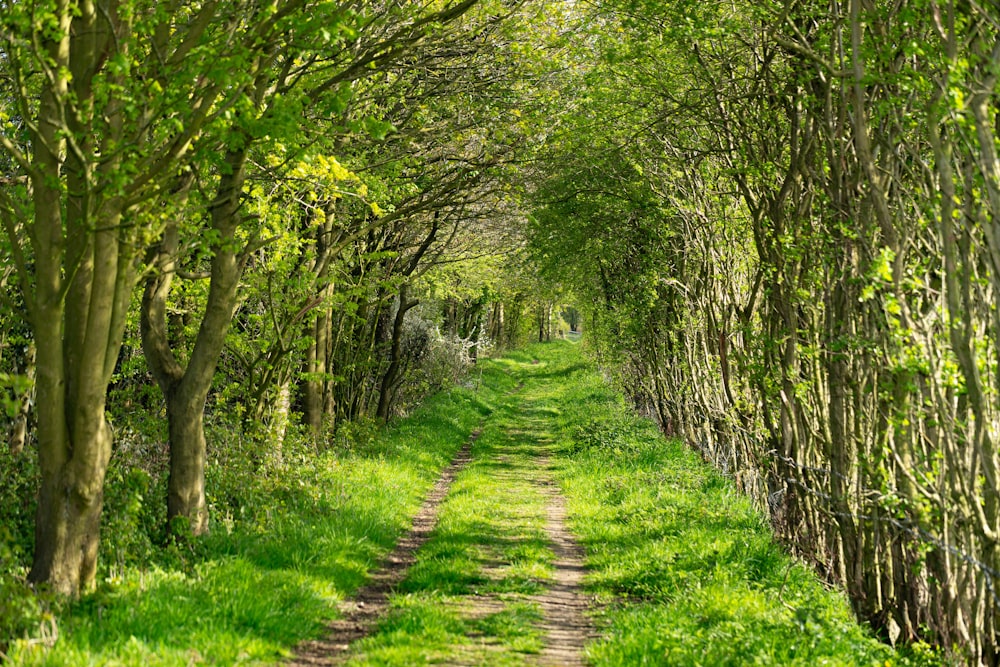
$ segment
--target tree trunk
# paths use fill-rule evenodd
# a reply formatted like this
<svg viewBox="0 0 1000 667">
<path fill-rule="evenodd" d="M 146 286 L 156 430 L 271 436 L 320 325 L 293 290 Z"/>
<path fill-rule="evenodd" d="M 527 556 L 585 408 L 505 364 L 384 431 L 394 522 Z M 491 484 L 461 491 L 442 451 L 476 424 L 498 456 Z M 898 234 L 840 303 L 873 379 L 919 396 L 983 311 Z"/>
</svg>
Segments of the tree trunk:
<svg viewBox="0 0 1000 667">
<path fill-rule="evenodd" d="M 20 399 L 18 410 L 11 428 L 9 445 L 12 454 L 18 456 L 23 452 L 27 439 L 29 419 L 34 401 L 34 387 L 36 372 L 36 348 L 32 343 L 28 348 L 25 363 L 25 375 L 28 381 L 29 388 Z"/>
<path fill-rule="evenodd" d="M 399 288 L 399 304 L 393 324 L 391 337 L 390 360 L 389 364 L 381 379 L 379 391 L 379 400 L 377 410 L 377 418 L 383 422 L 388 421 L 391 405 L 391 401 L 397 379 L 401 366 L 401 346 L 405 314 L 419 303 L 419 300 L 407 300 L 408 287 L 405 282 Z"/>
<path fill-rule="evenodd" d="M 38 294 L 32 318 L 37 347 L 38 445 L 41 479 L 37 516 L 35 554 L 30 580 L 47 583 L 60 594 L 74 595 L 93 586 L 96 567 L 104 480 L 111 453 L 112 435 L 105 418 L 105 398 L 124 332 L 124 309 L 135 278 L 129 260 L 121 267 L 117 235 L 120 216 L 102 217 L 97 225 L 102 229 L 83 243 L 77 270 L 67 293 L 72 305 L 64 305 L 57 297 L 61 269 L 48 258 L 38 260 Z M 65 331 L 63 337 L 50 335 L 54 331 Z M 70 225 L 81 224 L 81 220 L 69 220 Z M 58 198 L 53 197 L 54 209 L 58 209 Z M 55 215 L 42 206 L 45 215 Z"/>
<path fill-rule="evenodd" d="M 206 448 L 203 421 L 204 406 L 237 302 L 237 289 L 244 263 L 234 250 L 236 233 L 240 220 L 238 211 L 245 174 L 246 150 L 228 152 L 225 160 L 230 169 L 220 177 L 217 194 L 211 206 L 211 224 L 219 239 L 213 244 L 209 294 L 199 330 L 186 369 L 179 365 L 167 339 L 166 306 L 178 248 L 176 223 L 171 224 L 165 232 L 158 259 L 159 271 L 149 279 L 142 303 L 141 326 L 144 352 L 152 372 L 164 394 L 170 441 L 170 474 L 168 484 L 168 525 L 173 532 L 178 518 L 185 519 L 192 535 L 200 535 L 208 531 L 207 510 L 204 491 Z"/>
<path fill-rule="evenodd" d="M 483 314 L 484 302 L 482 299 L 477 301 L 473 307 L 473 312 L 470 319 L 470 330 L 468 338 L 470 342 L 469 355 L 469 359 L 473 364 L 477 364 L 482 330 L 483 326 Z"/>
<path fill-rule="evenodd" d="M 457 298 L 453 297 L 449 297 L 446 302 L 444 307 L 443 328 L 449 336 L 455 338 L 458 334 Z"/>
<path fill-rule="evenodd" d="M 93 52 L 108 36 L 98 23 L 93 5 L 74 18 L 73 8 L 61 4 L 55 17 L 59 25 L 49 32 L 59 36 L 43 45 L 51 64 L 40 98 L 31 177 L 35 212 L 31 242 L 34 252 L 34 294 L 24 294 L 37 347 L 38 454 L 41 477 L 36 520 L 35 553 L 29 580 L 49 585 L 57 593 L 73 596 L 94 586 L 104 483 L 113 438 L 105 418 L 105 397 L 121 343 L 129 294 L 134 283 L 134 255 L 130 245 L 121 243 L 121 201 L 94 196 L 89 165 L 80 163 L 94 147 L 78 135 L 78 152 L 65 157 L 66 136 L 92 111 L 93 92 L 83 70 L 93 65 Z M 72 99 L 78 113 L 65 125 L 72 81 Z M 86 35 L 80 43 L 70 35 Z M 113 159 L 104 166 L 114 168 Z"/>
<path fill-rule="evenodd" d="M 206 442 L 204 432 L 203 420 L 205 395 L 193 395 L 180 389 L 181 384 L 175 386 L 166 400 L 170 454 L 167 496 L 167 511 L 168 529 L 171 535 L 182 536 L 188 531 L 193 535 L 203 535 L 208 529 L 208 516 L 205 492 Z"/>
<path fill-rule="evenodd" d="M 102 401 L 78 416 L 94 423 L 97 427 L 85 442 L 81 437 L 81 454 L 73 456 L 73 442 L 68 438 L 60 441 L 40 432 L 39 439 L 48 454 L 61 454 L 61 465 L 53 465 L 53 457 L 46 456 L 42 463 L 42 482 L 40 487 L 36 522 L 34 562 L 28 579 L 34 582 L 48 584 L 56 592 L 63 595 L 74 596 L 93 587 L 96 573 L 99 538 L 100 518 L 103 501 L 103 484 L 111 450 L 111 435 L 103 416 L 104 405 Z"/>
<path fill-rule="evenodd" d="M 493 314 L 490 325 L 490 337 L 494 345 L 500 350 L 504 349 L 506 345 L 504 337 L 505 326 L 504 317 L 504 303 L 501 299 L 494 303 Z"/>
<path fill-rule="evenodd" d="M 287 430 L 291 405 L 291 383 L 290 379 L 285 379 L 279 386 L 276 399 L 271 414 L 269 429 L 269 436 L 271 447 L 271 459 L 273 463 L 279 465 L 283 463 L 283 443 Z"/>
<path fill-rule="evenodd" d="M 318 314 L 313 325 L 312 341 L 307 351 L 306 362 L 306 370 L 308 374 L 303 384 L 304 418 L 314 438 L 319 438 L 322 433 L 325 410 L 325 400 L 327 381 L 323 378 L 329 371 L 328 365 L 329 359 L 328 349 L 331 314 L 329 307 L 324 307 Z"/>
</svg>

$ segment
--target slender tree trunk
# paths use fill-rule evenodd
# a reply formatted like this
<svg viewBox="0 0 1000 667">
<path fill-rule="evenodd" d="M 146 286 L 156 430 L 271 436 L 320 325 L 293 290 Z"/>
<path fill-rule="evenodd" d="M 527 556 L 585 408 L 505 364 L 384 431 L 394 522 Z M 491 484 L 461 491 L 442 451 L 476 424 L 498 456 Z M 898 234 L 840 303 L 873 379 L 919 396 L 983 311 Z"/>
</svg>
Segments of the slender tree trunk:
<svg viewBox="0 0 1000 667">
<path fill-rule="evenodd" d="M 274 463 L 280 465 L 283 461 L 283 442 L 287 432 L 291 407 L 291 380 L 286 378 L 279 386 L 276 399 L 272 410 L 269 428 L 269 436 L 271 444 L 271 458 Z"/>
<path fill-rule="evenodd" d="M 458 335 L 457 300 L 453 297 L 449 297 L 446 302 L 444 308 L 444 318 L 443 327 L 450 337 L 454 337 Z"/>
<path fill-rule="evenodd" d="M 390 362 L 380 382 L 377 418 L 383 421 L 388 421 L 391 404 L 391 400 L 398 380 L 398 376 L 402 365 L 401 350 L 402 339 L 406 313 L 420 302 L 416 299 L 408 300 L 409 285 L 405 281 L 417 270 L 420 262 L 435 240 L 439 229 L 438 215 L 435 215 L 429 232 L 401 272 L 405 280 L 400 286 L 398 294 L 399 303 L 391 333 Z"/>
<path fill-rule="evenodd" d="M 506 345 L 506 341 L 504 335 L 505 330 L 504 313 L 504 302 L 500 299 L 494 306 L 490 337 L 498 349 L 504 349 Z"/>
<path fill-rule="evenodd" d="M 484 303 L 482 299 L 474 304 L 470 319 L 470 327 L 469 338 L 470 342 L 469 355 L 469 359 L 473 364 L 477 363 L 482 329 L 483 327 L 483 313 Z"/>
<path fill-rule="evenodd" d="M 377 418 L 383 421 L 388 421 L 391 405 L 391 401 L 401 366 L 401 344 L 406 313 L 420 302 L 416 300 L 407 300 L 408 285 L 404 282 L 399 288 L 399 304 L 393 324 L 391 336 L 390 361 L 388 366 L 381 379 L 379 391 L 379 400 L 377 408 Z"/>
<path fill-rule="evenodd" d="M 328 383 L 324 378 L 329 371 L 329 333 L 332 314 L 329 307 L 325 307 L 318 313 L 313 326 L 312 341 L 309 346 L 306 357 L 306 369 L 308 374 L 303 385 L 304 418 L 314 437 L 318 439 L 322 433 L 325 410 L 325 399 Z"/>
<path fill-rule="evenodd" d="M 36 346 L 32 343 L 27 350 L 25 366 L 25 373 L 30 389 L 21 397 L 18 408 L 18 412 L 11 427 L 9 446 L 13 455 L 18 456 L 23 452 L 27 440 L 29 419 L 34 401 L 34 386 L 36 374 Z"/>
</svg>

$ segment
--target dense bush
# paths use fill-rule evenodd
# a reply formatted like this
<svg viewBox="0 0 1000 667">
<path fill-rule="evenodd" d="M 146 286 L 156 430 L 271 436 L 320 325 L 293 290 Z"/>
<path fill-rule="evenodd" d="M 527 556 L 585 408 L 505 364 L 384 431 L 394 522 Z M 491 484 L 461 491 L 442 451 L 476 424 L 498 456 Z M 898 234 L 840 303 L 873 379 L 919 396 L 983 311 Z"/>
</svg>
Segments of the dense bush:
<svg viewBox="0 0 1000 667">
<path fill-rule="evenodd" d="M 0 448 L 0 528 L 0 548 L 6 547 L 8 557 L 23 559 L 31 550 L 34 527 L 34 517 L 36 505 L 36 492 L 38 480 L 37 459 L 31 451 L 15 455 L 6 448 Z"/>
</svg>

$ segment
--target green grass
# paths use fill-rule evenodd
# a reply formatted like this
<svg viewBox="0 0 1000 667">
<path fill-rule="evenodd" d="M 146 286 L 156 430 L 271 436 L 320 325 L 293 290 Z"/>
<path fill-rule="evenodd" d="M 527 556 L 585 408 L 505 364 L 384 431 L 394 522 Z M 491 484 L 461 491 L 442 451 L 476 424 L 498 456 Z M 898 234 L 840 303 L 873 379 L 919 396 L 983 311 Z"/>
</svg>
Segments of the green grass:
<svg viewBox="0 0 1000 667">
<path fill-rule="evenodd" d="M 568 499 L 571 527 L 587 550 L 587 592 L 603 604 L 595 620 L 604 637 L 586 648 L 587 659 L 594 665 L 740 666 L 745 665 L 891 665 L 915 664 L 879 642 L 854 620 L 844 596 L 825 587 L 808 568 L 790 558 L 773 541 L 765 519 L 730 484 L 681 443 L 664 439 L 650 421 L 633 417 L 618 393 L 607 387 L 571 341 L 530 348 L 489 363 L 509 373 L 523 388 L 499 405 L 474 449 L 475 460 L 458 479 L 441 509 L 440 524 L 393 602 L 393 610 L 376 633 L 355 645 L 352 665 L 403 665 L 429 662 L 500 665 L 526 663 L 543 641 L 533 629 L 540 611 L 530 603 L 530 594 L 546 584 L 551 555 L 541 530 L 545 507 L 536 482 L 555 473 Z M 482 595 L 492 599 L 491 615 L 472 611 Z M 543 471 L 537 463 L 545 455 L 551 468 Z"/>
<path fill-rule="evenodd" d="M 856 622 L 842 593 L 826 588 L 806 566 L 788 557 L 773 540 L 766 521 L 745 496 L 738 494 L 729 481 L 704 464 L 695 453 L 678 441 L 664 439 L 651 421 L 635 417 L 591 369 L 580 365 L 575 351 L 562 345 L 546 355 L 553 366 L 569 370 L 559 401 L 561 483 L 568 499 L 570 526 L 587 551 L 587 587 L 605 606 L 598 619 L 605 637 L 588 647 L 593 665 L 653 665 L 722 667 L 752 665 L 878 665 L 935 664 L 897 654 Z"/>
<path fill-rule="evenodd" d="M 437 526 L 398 591 L 391 599 L 391 611 L 374 634 L 355 645 L 350 665 L 406 665 L 430 662 L 501 665 L 521 665 L 542 648 L 542 638 L 537 628 L 541 612 L 530 596 L 539 592 L 550 575 L 551 553 L 544 530 L 545 501 L 537 481 L 546 474 L 536 465 L 539 446 L 546 434 L 525 428 L 526 394 L 531 388 L 513 392 L 510 387 L 473 447 L 473 461 L 459 474 L 440 509 Z M 521 353 L 483 364 L 523 380 L 522 367 L 531 363 Z"/>
<path fill-rule="evenodd" d="M 483 377 L 489 385 L 477 393 L 461 388 L 439 394 L 413 415 L 356 449 L 291 460 L 254 483 L 254 504 L 235 517 L 220 494 L 225 484 L 211 485 L 212 478 L 226 475 L 225 469 L 211 472 L 209 491 L 215 510 L 211 536 L 188 547 L 172 548 L 153 569 L 124 568 L 100 583 L 97 590 L 57 614 L 58 641 L 51 647 L 39 641 L 14 641 L 7 654 L 10 665 L 164 665 L 269 663 L 289 654 L 298 641 L 323 636 L 325 622 L 336 616 L 335 604 L 363 583 L 367 572 L 390 550 L 440 472 L 476 426 L 493 408 L 490 402 L 511 382 L 499 369 Z"/>
</svg>

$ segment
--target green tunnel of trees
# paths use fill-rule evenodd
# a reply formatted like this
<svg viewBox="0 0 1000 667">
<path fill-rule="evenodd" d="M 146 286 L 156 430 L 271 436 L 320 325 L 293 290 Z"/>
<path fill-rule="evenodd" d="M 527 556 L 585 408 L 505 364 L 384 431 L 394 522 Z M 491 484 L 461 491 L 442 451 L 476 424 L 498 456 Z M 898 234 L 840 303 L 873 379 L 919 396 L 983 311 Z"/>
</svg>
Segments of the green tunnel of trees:
<svg viewBox="0 0 1000 667">
<path fill-rule="evenodd" d="M 152 2 L 145 0 L 0 0 L 0 211 L 5 299 L 0 304 L 0 377 L 8 438 L 0 484 L 4 578 L 22 575 L 71 597 L 92 586 L 102 561 L 99 535 L 109 467 L 131 465 L 165 442 L 162 532 L 180 539 L 210 530 L 205 475 L 228 432 L 253 445 L 248 467 L 281 465 L 283 441 L 301 432 L 320 448 L 340 429 L 403 412 L 429 391 L 454 381 L 482 350 L 583 329 L 602 364 L 666 433 L 682 437 L 756 499 L 782 542 L 849 593 L 856 611 L 890 641 L 929 640 L 976 664 L 996 664 L 1000 605 L 1000 165 L 999 154 L 1000 13 L 992 3 L 969 0 L 679 0 L 529 0 Z"/>
</svg>

